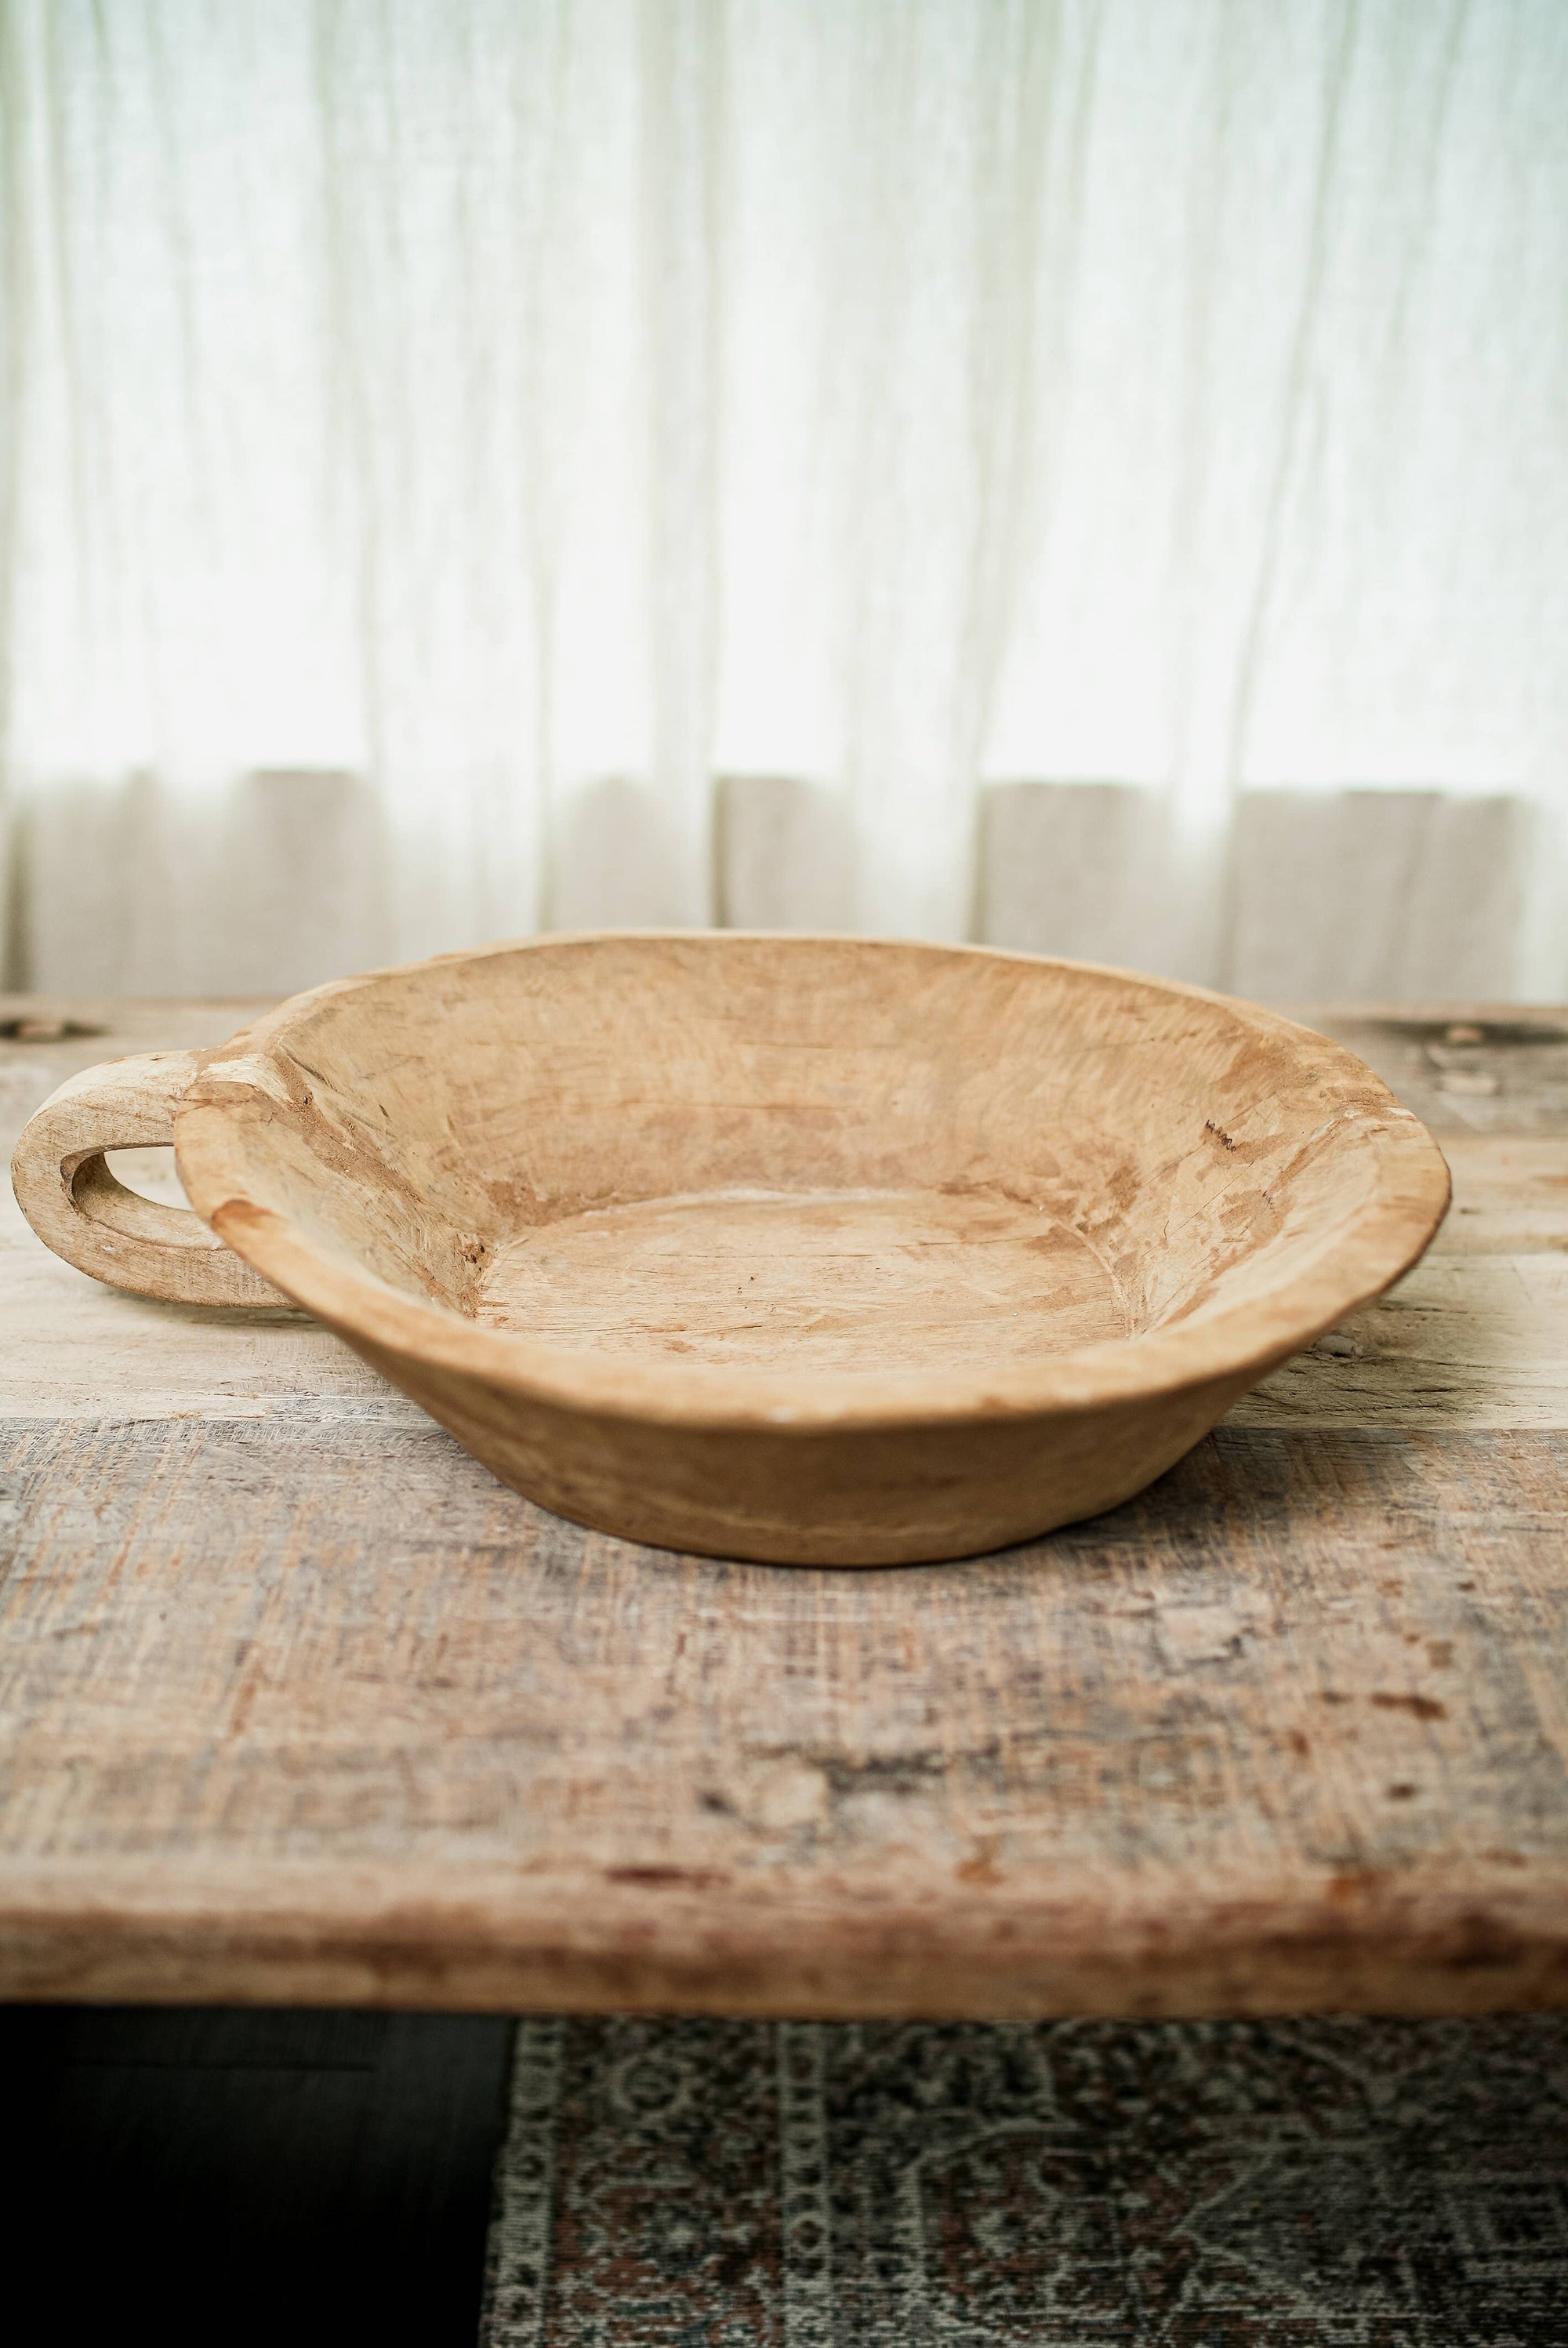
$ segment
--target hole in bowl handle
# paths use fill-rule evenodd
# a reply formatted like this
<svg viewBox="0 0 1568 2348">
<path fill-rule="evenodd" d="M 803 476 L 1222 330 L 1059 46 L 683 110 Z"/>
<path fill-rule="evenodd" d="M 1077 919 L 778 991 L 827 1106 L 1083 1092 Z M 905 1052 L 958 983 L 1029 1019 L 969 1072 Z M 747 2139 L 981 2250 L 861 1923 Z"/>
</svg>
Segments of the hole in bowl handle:
<svg viewBox="0 0 1568 2348">
<path fill-rule="evenodd" d="M 67 1080 L 36 1113 L 18 1139 L 11 1165 L 17 1203 L 35 1231 L 55 1253 L 100 1281 L 149 1297 L 201 1305 L 276 1307 L 291 1302 L 227 1248 L 193 1211 L 143 1198 L 120 1183 L 105 1162 L 108 1151 L 171 1144 L 174 1109 L 209 1056 L 166 1050 L 104 1063 Z"/>
</svg>

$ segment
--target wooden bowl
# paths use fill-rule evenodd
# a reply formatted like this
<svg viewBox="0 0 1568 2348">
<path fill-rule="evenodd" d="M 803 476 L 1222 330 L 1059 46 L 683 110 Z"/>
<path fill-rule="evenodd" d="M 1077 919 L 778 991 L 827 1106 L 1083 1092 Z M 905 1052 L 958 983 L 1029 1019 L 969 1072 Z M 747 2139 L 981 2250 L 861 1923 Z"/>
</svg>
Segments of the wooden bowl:
<svg viewBox="0 0 1568 2348">
<path fill-rule="evenodd" d="M 1102 968 L 971 949 L 807 937 L 637 933 L 540 939 L 343 981 L 287 1002 L 206 1060 L 163 1055 L 77 1078 L 34 1121 L 17 1151 L 17 1194 L 37 1230 L 71 1260 L 126 1286 L 227 1303 L 297 1301 L 415 1398 L 502 1479 L 566 1517 L 641 1540 L 741 1558 L 859 1565 L 932 1559 L 992 1549 L 1116 1505 L 1170 1466 L 1255 1382 L 1409 1266 L 1445 1212 L 1448 1170 L 1428 1133 L 1351 1053 L 1270 1013 L 1200 990 Z M 202 1222 L 118 1189 L 101 1152 L 169 1132 Z"/>
</svg>

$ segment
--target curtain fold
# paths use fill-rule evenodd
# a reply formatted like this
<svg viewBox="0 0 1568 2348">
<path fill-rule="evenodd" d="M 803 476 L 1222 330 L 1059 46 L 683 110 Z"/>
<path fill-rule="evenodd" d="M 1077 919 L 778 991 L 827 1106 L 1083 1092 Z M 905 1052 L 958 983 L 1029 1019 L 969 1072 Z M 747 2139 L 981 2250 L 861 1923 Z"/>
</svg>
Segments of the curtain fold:
<svg viewBox="0 0 1568 2348">
<path fill-rule="evenodd" d="M 1547 0 L 0 0 L 0 772 L 12 833 L 12 976 L 159 988 L 282 984 L 544 925 L 756 920 L 1030 943 L 1269 992 L 1431 993 L 1445 969 L 1496 995 L 1568 993 L 1568 11 Z"/>
</svg>

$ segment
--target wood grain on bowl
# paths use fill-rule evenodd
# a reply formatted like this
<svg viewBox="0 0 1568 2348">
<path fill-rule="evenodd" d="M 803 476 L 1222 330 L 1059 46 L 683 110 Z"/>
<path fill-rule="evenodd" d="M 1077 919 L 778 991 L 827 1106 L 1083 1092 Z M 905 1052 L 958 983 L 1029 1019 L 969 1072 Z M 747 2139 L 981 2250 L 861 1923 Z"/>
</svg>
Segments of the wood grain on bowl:
<svg viewBox="0 0 1568 2348">
<path fill-rule="evenodd" d="M 783 1562 L 877 1564 L 989 1550 L 1116 1505 L 1173 1464 L 1257 1380 L 1400 1274 L 1429 1242 L 1448 1202 L 1447 1168 L 1427 1132 L 1352 1053 L 1273 1014 L 1198 990 L 1096 968 L 974 949 L 723 933 L 543 939 L 335 983 L 261 1018 L 173 1089 L 167 1067 L 147 1073 L 194 1208 L 247 1268 L 251 1303 L 296 1300 L 412 1396 L 505 1481 L 579 1522 L 667 1547 Z M 49 1244 L 104 1276 L 104 1219 L 90 1212 L 91 1075 L 40 1112 L 18 1150 L 18 1196 Z M 172 1246 L 166 1293 L 190 1299 L 220 1255 Z M 125 1072 L 98 1131 L 99 1150 L 123 1140 Z"/>
</svg>

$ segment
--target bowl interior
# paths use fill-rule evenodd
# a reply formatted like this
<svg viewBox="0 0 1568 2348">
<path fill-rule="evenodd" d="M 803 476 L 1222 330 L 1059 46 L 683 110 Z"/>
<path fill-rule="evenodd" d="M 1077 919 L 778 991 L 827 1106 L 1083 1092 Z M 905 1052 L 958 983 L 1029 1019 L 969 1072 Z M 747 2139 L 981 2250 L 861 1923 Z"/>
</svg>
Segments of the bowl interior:
<svg viewBox="0 0 1568 2348">
<path fill-rule="evenodd" d="M 1119 973 L 964 949 L 722 934 L 546 940 L 343 983 L 282 1007 L 212 1066 L 198 1097 L 250 1109 L 226 1117 L 222 1186 L 282 1216 L 312 1250 L 449 1313 L 558 1349 L 812 1374 L 1006 1365 L 1132 1339 L 1217 1313 L 1289 1282 L 1335 1246 L 1378 1191 L 1379 1134 L 1405 1114 L 1353 1056 L 1265 1012 Z M 211 1213 L 215 1179 L 203 1162 L 186 1171 L 196 1204 Z"/>
</svg>

